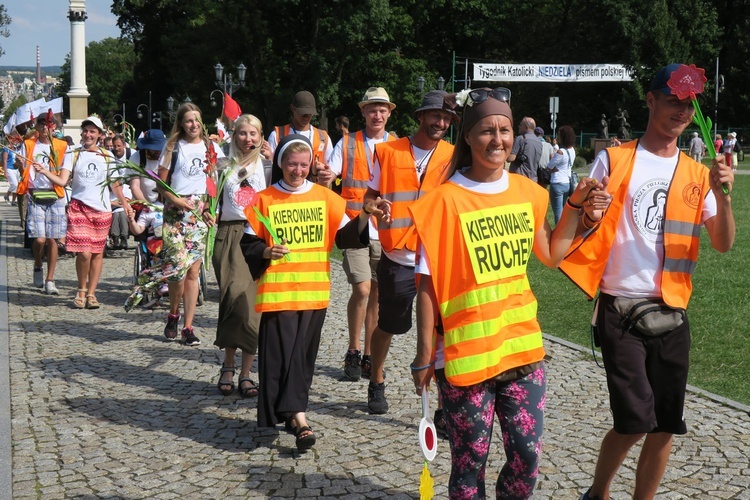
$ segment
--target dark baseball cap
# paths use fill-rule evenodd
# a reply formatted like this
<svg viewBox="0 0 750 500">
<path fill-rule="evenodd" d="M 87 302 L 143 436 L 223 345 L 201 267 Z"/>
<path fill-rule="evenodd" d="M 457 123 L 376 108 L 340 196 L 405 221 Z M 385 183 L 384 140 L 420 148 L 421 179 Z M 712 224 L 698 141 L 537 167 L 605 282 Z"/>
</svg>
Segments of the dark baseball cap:
<svg viewBox="0 0 750 500">
<path fill-rule="evenodd" d="M 317 115 L 316 104 L 315 97 L 308 91 L 299 91 L 294 96 L 292 103 L 292 105 L 299 114 L 306 115 Z"/>
<path fill-rule="evenodd" d="M 696 95 L 703 93 L 704 89 L 704 84 L 707 80 L 705 76 L 705 70 L 694 65 L 687 65 L 679 63 L 672 63 L 659 69 L 649 85 L 649 92 L 660 91 L 666 95 L 675 95 L 682 99 L 689 97 L 695 98 Z"/>
</svg>

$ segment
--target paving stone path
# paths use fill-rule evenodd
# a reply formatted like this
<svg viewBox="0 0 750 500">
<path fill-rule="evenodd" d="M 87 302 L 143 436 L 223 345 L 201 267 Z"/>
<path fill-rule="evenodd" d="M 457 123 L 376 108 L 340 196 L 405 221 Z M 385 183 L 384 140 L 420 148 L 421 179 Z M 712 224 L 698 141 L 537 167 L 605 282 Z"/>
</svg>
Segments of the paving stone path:
<svg viewBox="0 0 750 500">
<path fill-rule="evenodd" d="M 309 453 L 297 453 L 293 437 L 282 430 L 256 428 L 256 400 L 218 394 L 216 383 L 223 353 L 212 344 L 217 312 L 216 283 L 211 275 L 207 302 L 197 311 L 196 330 L 203 343 L 198 347 L 185 347 L 162 337 L 166 309 L 125 311 L 122 307 L 132 279 L 132 255 L 123 251 L 106 259 L 98 299 L 104 304 L 100 310 L 78 310 L 71 307 L 76 285 L 73 258 L 60 259 L 56 280 L 61 296 L 46 296 L 31 285 L 32 261 L 29 250 L 23 249 L 15 207 L 2 207 L 3 229 L 2 251 L 7 268 L 7 339 L 9 359 L 1 357 L 10 376 L 11 456 L 0 456 L 0 464 L 12 465 L 12 498 L 122 498 L 126 499 L 289 498 L 417 498 L 422 461 L 416 435 L 422 407 L 413 390 L 408 368 L 415 342 L 413 333 L 395 338 L 387 364 L 387 395 L 391 410 L 387 415 L 368 415 L 366 403 L 366 381 L 348 382 L 342 378 L 343 358 L 347 343 L 345 305 L 349 291 L 339 264 L 333 264 L 332 302 L 326 321 L 307 415 L 319 441 Z M 604 375 L 586 351 L 547 335 L 545 344 L 550 355 L 544 454 L 534 499 L 577 499 L 590 484 L 599 443 L 610 424 Z M 750 417 L 746 406 L 724 403 L 712 396 L 693 390 L 688 397 L 686 413 L 690 434 L 679 438 L 658 498 L 723 498 L 750 499 Z M 428 466 L 435 481 L 435 498 L 446 498 L 450 456 L 447 443 L 440 440 L 437 458 Z M 627 499 L 633 486 L 635 462 L 629 457 L 616 480 L 612 498 Z M 488 472 L 488 492 L 492 491 L 501 460 L 500 440 L 496 430 Z"/>
</svg>

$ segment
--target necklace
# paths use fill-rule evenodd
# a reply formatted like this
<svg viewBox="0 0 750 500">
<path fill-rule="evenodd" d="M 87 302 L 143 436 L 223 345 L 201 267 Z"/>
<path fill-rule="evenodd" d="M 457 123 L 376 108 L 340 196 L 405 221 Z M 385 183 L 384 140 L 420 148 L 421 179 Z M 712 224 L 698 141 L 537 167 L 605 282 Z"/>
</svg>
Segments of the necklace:
<svg viewBox="0 0 750 500">
<path fill-rule="evenodd" d="M 417 161 L 415 153 L 415 147 L 412 141 L 411 137 L 408 138 L 410 145 L 410 151 L 413 159 L 415 163 L 416 171 L 419 178 L 426 172 L 430 160 L 438 144 L 436 141 L 435 145 L 420 159 L 422 160 Z"/>
</svg>

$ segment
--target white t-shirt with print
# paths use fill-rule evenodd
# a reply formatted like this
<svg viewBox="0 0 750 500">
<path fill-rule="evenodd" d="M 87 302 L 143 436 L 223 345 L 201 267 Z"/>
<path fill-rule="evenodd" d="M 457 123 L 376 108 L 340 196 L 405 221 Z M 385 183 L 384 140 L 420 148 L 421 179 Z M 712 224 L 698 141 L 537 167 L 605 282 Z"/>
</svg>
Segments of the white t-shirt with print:
<svg viewBox="0 0 750 500">
<path fill-rule="evenodd" d="M 162 237 L 163 213 L 161 210 L 149 209 L 144 209 L 139 215 L 137 222 L 137 225 L 141 227 L 150 235 L 160 238 Z"/>
<path fill-rule="evenodd" d="M 229 221 L 246 220 L 244 212 L 248 200 L 244 190 L 251 188 L 256 192 L 260 192 L 266 188 L 264 168 L 260 157 L 254 164 L 243 167 L 234 166 L 232 173 L 228 177 L 222 193 L 222 199 L 220 221 Z M 238 175 L 243 168 L 247 170 L 248 174 L 241 182 Z"/>
<path fill-rule="evenodd" d="M 205 171 L 206 165 L 206 148 L 204 142 L 194 143 L 189 143 L 183 140 L 179 140 L 177 145 L 178 155 L 174 170 L 171 177 L 171 186 L 174 191 L 181 196 L 198 195 L 206 194 L 206 175 Z M 218 159 L 225 156 L 219 145 L 212 143 Z M 159 163 L 169 168 L 171 163 L 164 165 L 165 150 L 160 158 Z"/>
<path fill-rule="evenodd" d="M 47 170 L 50 170 L 49 165 L 49 158 L 51 149 L 49 144 L 44 144 L 37 140 L 34 147 L 34 150 L 30 156 L 26 150 L 25 142 L 21 148 L 20 155 L 21 156 L 32 159 L 32 160 L 45 166 Z M 32 166 L 29 171 L 29 179 L 28 188 L 33 189 L 53 189 L 53 183 L 45 176 L 38 173 Z"/>
<path fill-rule="evenodd" d="M 600 286 L 601 291 L 610 295 L 631 298 L 661 297 L 661 276 L 664 255 L 663 242 L 663 224 L 667 193 L 678 161 L 679 153 L 669 158 L 659 157 L 647 151 L 640 144 L 636 151 L 636 156 L 628 190 L 612 247 Z M 608 155 L 603 150 L 595 159 L 590 172 L 590 176 L 600 180 L 609 173 Z M 702 208 L 702 222 L 716 215 L 716 200 L 710 189 L 705 197 Z"/>
<path fill-rule="evenodd" d="M 72 171 L 72 188 L 71 197 L 100 212 L 111 212 L 110 193 L 109 188 L 104 186 L 106 180 L 117 174 L 118 166 L 108 151 L 104 150 L 87 151 L 79 148 L 67 152 L 62 169 Z"/>
</svg>

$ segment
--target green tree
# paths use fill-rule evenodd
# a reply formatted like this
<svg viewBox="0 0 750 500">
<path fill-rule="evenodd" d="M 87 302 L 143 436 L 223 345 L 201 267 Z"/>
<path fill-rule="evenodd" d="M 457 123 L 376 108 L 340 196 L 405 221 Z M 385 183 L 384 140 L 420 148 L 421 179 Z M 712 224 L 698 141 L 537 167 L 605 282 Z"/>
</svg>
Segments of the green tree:
<svg viewBox="0 0 750 500">
<path fill-rule="evenodd" d="M 4 4 L 0 4 L 0 36 L 7 38 L 10 34 L 8 27 L 11 23 L 11 18 L 7 14 L 6 8 Z M 0 46 L 0 57 L 6 52 Z"/>
<path fill-rule="evenodd" d="M 431 89 L 439 75 L 448 80 L 453 73 L 452 54 L 475 61 L 550 63 L 620 63 L 635 69 L 637 80 L 634 84 L 610 83 L 572 84 L 506 84 L 513 92 L 513 107 L 515 114 L 535 116 L 548 127 L 548 96 L 559 95 L 562 107 L 558 122 L 593 131 L 602 111 L 612 116 L 618 107 L 629 110 L 634 126 L 645 124 L 644 89 L 655 69 L 668 62 L 687 61 L 709 68 L 718 51 L 722 28 L 717 21 L 716 0 L 533 0 L 525 3 L 506 0 L 365 0 L 358 2 L 311 0 L 271 0 L 250 4 L 240 1 L 114 0 L 112 7 L 125 36 L 133 40 L 136 52 L 141 58 L 132 92 L 141 94 L 153 88 L 156 103 L 171 95 L 178 99 L 188 95 L 202 108 L 208 122 L 220 113 L 207 107 L 210 93 L 215 87 L 212 68 L 219 61 L 236 76 L 235 68 L 242 62 L 248 67 L 246 86 L 237 90 L 234 96 L 243 109 L 261 117 L 268 135 L 272 125 L 288 122 L 290 96 L 297 90 L 306 89 L 316 94 L 319 110 L 318 123 L 326 127 L 327 118 L 345 113 L 353 120 L 353 130 L 362 124 L 357 103 L 367 86 L 384 86 L 397 106 L 388 127 L 401 134 L 410 132 L 416 124 L 411 114 L 420 101 L 416 78 L 423 76 Z M 484 86 L 485 82 L 472 82 L 472 86 Z"/>
<path fill-rule="evenodd" d="M 6 110 L 5 109 L 4 115 L 8 118 L 14 114 L 17 108 L 28 102 L 27 98 L 24 94 L 20 94 L 11 102 Z"/>
<path fill-rule="evenodd" d="M 133 48 L 133 44 L 130 40 L 124 39 L 107 38 L 97 42 L 92 42 L 87 46 L 86 55 L 86 79 L 87 89 L 90 94 L 88 107 L 90 113 L 96 113 L 106 119 L 121 110 L 122 95 L 127 87 L 133 83 L 133 69 L 138 60 Z M 58 95 L 65 96 L 70 89 L 70 57 L 67 56 L 60 75 L 60 81 L 57 88 Z"/>
</svg>

